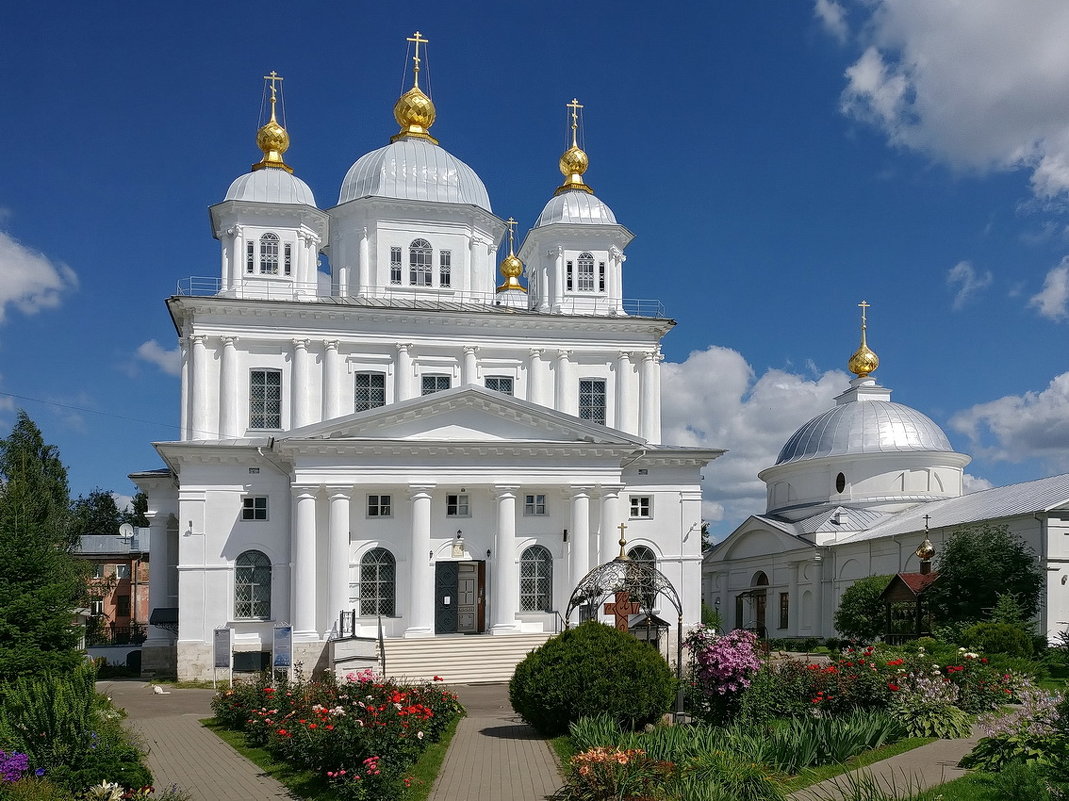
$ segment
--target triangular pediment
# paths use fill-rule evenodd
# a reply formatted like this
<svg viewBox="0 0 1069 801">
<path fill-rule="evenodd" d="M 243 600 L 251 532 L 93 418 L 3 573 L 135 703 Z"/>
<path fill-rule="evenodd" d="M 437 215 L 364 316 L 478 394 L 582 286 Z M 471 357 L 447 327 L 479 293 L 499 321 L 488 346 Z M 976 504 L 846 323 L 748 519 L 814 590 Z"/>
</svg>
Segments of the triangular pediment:
<svg viewBox="0 0 1069 801">
<path fill-rule="evenodd" d="M 647 444 L 643 439 L 526 401 L 472 385 L 468 385 L 400 402 L 293 430 L 279 441 L 319 441 L 364 440 L 456 442 L 532 442 L 586 443 L 637 447 Z"/>
<path fill-rule="evenodd" d="M 813 549 L 812 544 L 781 528 L 772 521 L 757 515 L 748 518 L 726 538 L 715 546 L 705 560 L 709 563 L 713 563 L 769 554 L 776 554 L 803 549 Z"/>
</svg>

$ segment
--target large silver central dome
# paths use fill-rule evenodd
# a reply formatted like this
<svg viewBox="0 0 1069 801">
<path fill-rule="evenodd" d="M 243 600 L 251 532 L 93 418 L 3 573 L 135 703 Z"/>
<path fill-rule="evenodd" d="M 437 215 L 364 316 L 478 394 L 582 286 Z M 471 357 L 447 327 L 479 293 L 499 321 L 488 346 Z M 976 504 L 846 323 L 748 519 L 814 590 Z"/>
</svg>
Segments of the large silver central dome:
<svg viewBox="0 0 1069 801">
<path fill-rule="evenodd" d="M 938 425 L 925 415 L 910 407 L 889 401 L 867 400 L 839 405 L 807 422 L 796 431 L 783 447 L 777 459 L 777 465 L 825 457 L 858 454 L 928 451 L 954 452 L 946 436 Z"/>
<path fill-rule="evenodd" d="M 437 145 L 425 139 L 406 137 L 363 156 L 354 163 L 343 180 L 338 205 L 360 198 L 370 196 L 474 205 L 490 212 L 491 208 L 487 190 L 473 169 Z"/>
</svg>

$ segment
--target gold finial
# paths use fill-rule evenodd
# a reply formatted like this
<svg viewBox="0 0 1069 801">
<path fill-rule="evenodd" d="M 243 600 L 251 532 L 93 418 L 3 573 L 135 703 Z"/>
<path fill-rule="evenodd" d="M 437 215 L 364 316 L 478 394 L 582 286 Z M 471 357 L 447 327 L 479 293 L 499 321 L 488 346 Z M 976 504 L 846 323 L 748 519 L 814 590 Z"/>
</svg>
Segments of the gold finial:
<svg viewBox="0 0 1069 801">
<path fill-rule="evenodd" d="M 515 290 L 526 292 L 526 288 L 519 283 L 518 279 L 523 270 L 523 263 L 514 253 L 514 228 L 517 223 L 511 216 L 505 223 L 508 227 L 509 255 L 501 262 L 500 271 L 506 280 L 497 288 L 497 292 Z"/>
<path fill-rule="evenodd" d="M 862 309 L 861 320 L 861 342 L 859 347 L 848 361 L 848 369 L 860 378 L 864 378 L 876 370 L 879 365 L 879 360 L 876 354 L 867 346 L 867 321 L 866 310 L 871 306 L 863 299 L 858 305 Z"/>
<path fill-rule="evenodd" d="M 428 44 L 429 40 L 422 37 L 420 32 L 416 31 L 413 37 L 408 37 L 406 41 L 414 43 L 413 70 L 413 86 L 399 98 L 394 107 L 395 119 L 402 129 L 389 140 L 395 142 L 408 137 L 412 137 L 425 139 L 437 145 L 439 141 L 429 134 L 429 129 L 436 119 L 436 109 L 430 98 L 419 88 L 418 79 L 421 68 L 420 44 Z"/>
<path fill-rule="evenodd" d="M 584 182 L 582 177 L 588 168 L 589 162 L 587 154 L 578 146 L 577 135 L 579 124 L 578 110 L 585 107 L 578 102 L 577 97 L 565 106 L 570 109 L 572 138 L 572 144 L 561 157 L 559 163 L 560 172 L 566 177 L 564 183 L 556 190 L 555 195 L 570 190 L 581 190 L 593 195 L 593 190 Z"/>
<path fill-rule="evenodd" d="M 293 168 L 284 163 L 283 155 L 289 147 L 290 142 L 288 134 L 284 127 L 278 123 L 276 115 L 277 91 L 277 83 L 285 80 L 273 70 L 269 75 L 263 76 L 264 80 L 270 82 L 271 95 L 270 100 L 271 105 L 270 120 L 257 132 L 257 144 L 263 153 L 263 159 L 252 167 L 253 171 L 269 167 L 279 168 L 293 174 Z"/>
<path fill-rule="evenodd" d="M 929 527 L 930 515 L 924 515 L 925 525 L 925 537 L 923 541 L 914 552 L 920 562 L 928 562 L 934 557 L 935 553 L 934 546 L 930 540 L 929 533 Z"/>
<path fill-rule="evenodd" d="M 628 526 L 624 523 L 620 523 L 618 527 L 620 531 L 620 540 L 619 538 L 620 553 L 616 561 L 630 561 L 629 557 L 626 554 L 625 550 L 627 542 L 625 535 L 625 531 Z"/>
</svg>

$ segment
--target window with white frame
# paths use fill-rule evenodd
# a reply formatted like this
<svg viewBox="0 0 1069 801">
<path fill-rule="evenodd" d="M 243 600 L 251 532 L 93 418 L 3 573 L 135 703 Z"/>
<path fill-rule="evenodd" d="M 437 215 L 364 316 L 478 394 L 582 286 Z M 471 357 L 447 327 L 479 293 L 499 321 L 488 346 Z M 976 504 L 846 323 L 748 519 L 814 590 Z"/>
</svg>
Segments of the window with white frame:
<svg viewBox="0 0 1069 801">
<path fill-rule="evenodd" d="M 594 271 L 594 258 L 592 254 L 585 252 L 579 255 L 576 261 L 577 273 L 576 290 L 582 292 L 592 292 L 595 290 Z"/>
<path fill-rule="evenodd" d="M 540 545 L 533 545 L 524 550 L 520 558 L 520 612 L 552 612 L 552 593 L 553 559 L 548 549 Z"/>
<path fill-rule="evenodd" d="M 362 617 L 375 615 L 390 616 L 395 615 L 396 579 L 396 565 L 394 556 L 385 548 L 373 548 L 361 558 L 359 582 L 359 613 Z"/>
<path fill-rule="evenodd" d="M 367 517 L 390 517 L 392 514 L 391 501 L 391 495 L 377 495 L 368 494 Z"/>
<path fill-rule="evenodd" d="M 638 573 L 639 579 L 639 590 L 635 599 L 644 609 L 652 608 L 656 595 L 656 589 L 650 576 L 644 573 Z M 637 545 L 627 550 L 627 556 L 632 563 L 645 565 L 651 568 L 656 568 L 656 556 L 653 550 L 647 546 Z"/>
<path fill-rule="evenodd" d="M 252 369 L 250 373 L 250 420 L 249 427 L 253 429 L 281 429 L 281 371 L 272 369 Z"/>
<path fill-rule="evenodd" d="M 603 293 L 606 289 L 606 265 L 604 261 L 598 262 L 598 291 Z"/>
<path fill-rule="evenodd" d="M 273 233 L 265 233 L 260 238 L 260 274 L 277 275 L 279 268 L 279 237 Z"/>
<path fill-rule="evenodd" d="M 630 519 L 648 519 L 652 517 L 652 496 L 644 496 L 632 495 L 630 498 Z"/>
<path fill-rule="evenodd" d="M 365 372 L 357 372 L 355 376 L 355 411 L 360 412 L 384 406 L 386 402 L 385 373 L 378 371 L 367 371 Z"/>
<path fill-rule="evenodd" d="M 605 379 L 585 378 L 579 380 L 579 395 L 578 414 L 579 418 L 587 420 L 604 425 L 606 421 L 606 383 Z"/>
<path fill-rule="evenodd" d="M 390 284 L 402 284 L 402 247 L 391 247 L 390 256 Z"/>
<path fill-rule="evenodd" d="M 292 271 L 292 245 L 288 243 L 284 245 L 284 274 L 287 276 L 291 275 Z"/>
<path fill-rule="evenodd" d="M 439 283 L 440 287 L 447 288 L 451 287 L 451 250 L 441 250 L 439 253 Z"/>
<path fill-rule="evenodd" d="M 448 494 L 446 500 L 446 513 L 447 517 L 466 517 L 470 516 L 469 496 L 466 494 Z"/>
<path fill-rule="evenodd" d="M 104 563 L 95 563 L 93 569 L 93 573 L 92 578 L 97 579 L 101 579 L 105 577 L 105 567 Z"/>
<path fill-rule="evenodd" d="M 255 255 L 255 244 L 252 240 L 248 240 L 246 244 L 246 273 L 250 274 L 254 273 Z"/>
<path fill-rule="evenodd" d="M 431 394 L 451 388 L 451 377 L 447 375 L 424 375 L 421 379 L 421 395 L 425 396 Z"/>
<path fill-rule="evenodd" d="M 243 503 L 242 508 L 242 520 L 251 521 L 259 521 L 268 520 L 268 496 L 247 496 L 242 499 Z"/>
<path fill-rule="evenodd" d="M 524 511 L 524 515 L 531 516 L 542 516 L 547 514 L 546 501 L 546 496 L 543 494 L 525 494 Z"/>
<path fill-rule="evenodd" d="M 486 376 L 485 383 L 486 388 L 510 396 L 514 395 L 514 385 L 513 378 L 509 376 Z"/>
<path fill-rule="evenodd" d="M 104 614 L 104 603 L 102 598 L 96 597 L 90 598 L 90 614 L 95 617 L 100 616 Z"/>
<path fill-rule="evenodd" d="M 566 291 L 573 291 L 574 283 L 574 264 L 572 260 L 567 260 L 566 265 Z"/>
<path fill-rule="evenodd" d="M 120 563 L 115 565 L 115 578 L 121 580 L 130 579 L 131 575 L 131 566 L 127 563 Z"/>
<path fill-rule="evenodd" d="M 271 614 L 271 592 L 272 570 L 270 561 L 266 555 L 259 551 L 250 550 L 238 555 L 235 565 L 234 617 L 239 620 L 258 619 L 262 620 L 269 619 Z"/>
<path fill-rule="evenodd" d="M 424 239 L 416 239 L 409 245 L 409 284 L 415 286 L 432 286 L 432 249 L 430 243 Z"/>
</svg>

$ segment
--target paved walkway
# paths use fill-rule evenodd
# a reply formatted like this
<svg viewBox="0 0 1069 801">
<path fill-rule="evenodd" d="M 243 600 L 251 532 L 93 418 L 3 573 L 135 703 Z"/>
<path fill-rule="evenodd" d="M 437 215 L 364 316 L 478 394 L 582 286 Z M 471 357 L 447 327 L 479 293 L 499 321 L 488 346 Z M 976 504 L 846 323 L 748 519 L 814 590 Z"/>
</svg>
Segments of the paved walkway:
<svg viewBox="0 0 1069 801">
<path fill-rule="evenodd" d="M 263 774 L 258 767 L 224 744 L 216 735 L 199 724 L 199 720 L 213 716 L 209 703 L 214 691 L 166 688 L 170 695 L 157 695 L 152 692 L 151 685 L 137 680 L 97 682 L 97 690 L 112 698 L 113 702 L 127 711 L 127 725 L 138 734 L 142 745 L 149 750 L 147 760 L 157 787 L 164 788 L 175 785 L 188 791 L 193 801 L 255 801 L 290 798 L 286 789 L 275 780 Z"/>
</svg>

